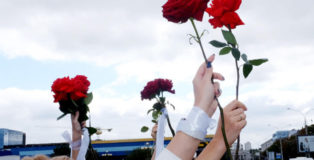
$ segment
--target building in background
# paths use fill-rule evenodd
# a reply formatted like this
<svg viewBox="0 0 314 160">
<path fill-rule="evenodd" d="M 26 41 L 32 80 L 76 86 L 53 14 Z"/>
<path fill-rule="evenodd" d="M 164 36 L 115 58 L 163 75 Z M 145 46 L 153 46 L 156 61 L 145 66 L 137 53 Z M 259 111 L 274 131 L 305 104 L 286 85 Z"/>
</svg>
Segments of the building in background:
<svg viewBox="0 0 314 160">
<path fill-rule="evenodd" d="M 274 133 L 272 139 L 275 141 L 281 138 L 287 138 L 291 136 L 296 134 L 297 132 L 297 130 L 293 129 L 292 130 L 278 131 Z"/>
<path fill-rule="evenodd" d="M 277 131 L 273 134 L 272 138 L 261 144 L 261 150 L 262 152 L 269 148 L 275 141 L 283 138 L 288 138 L 296 134 L 297 134 L 297 130 L 293 129 L 292 130 L 278 131 Z"/>
<path fill-rule="evenodd" d="M 22 132 L 8 129 L 1 128 L 0 131 L 0 149 L 2 149 L 6 146 L 23 145 L 25 145 L 26 141 L 26 134 Z"/>
<path fill-rule="evenodd" d="M 231 150 L 236 150 L 237 146 L 237 141 L 235 141 L 231 146 Z M 243 144 L 240 144 L 240 146 L 239 150 L 243 150 Z"/>
<path fill-rule="evenodd" d="M 270 139 L 265 142 L 261 144 L 261 151 L 263 152 L 269 148 L 274 142 L 274 141 L 272 138 Z"/>
<path fill-rule="evenodd" d="M 246 142 L 245 145 L 245 150 L 242 143 L 241 145 L 240 143 L 239 154 L 238 152 L 239 156 L 239 160 L 251 160 L 252 158 L 250 151 L 251 149 L 251 144 L 250 142 Z M 236 142 L 232 144 L 231 149 L 231 153 L 233 156 L 235 160 L 235 155 L 237 143 L 237 140 Z M 248 145 L 250 149 L 248 150 L 247 151 Z"/>
<path fill-rule="evenodd" d="M 244 150 L 249 151 L 252 149 L 251 144 L 250 142 L 246 142 L 244 145 Z"/>
</svg>

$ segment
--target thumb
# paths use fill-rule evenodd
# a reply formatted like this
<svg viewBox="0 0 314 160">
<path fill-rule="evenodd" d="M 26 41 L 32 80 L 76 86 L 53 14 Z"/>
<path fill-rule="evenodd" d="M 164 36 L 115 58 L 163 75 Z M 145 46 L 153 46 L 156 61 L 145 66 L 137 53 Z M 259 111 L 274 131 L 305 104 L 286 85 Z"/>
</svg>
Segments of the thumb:
<svg viewBox="0 0 314 160">
<path fill-rule="evenodd" d="M 211 62 L 212 63 L 213 62 L 215 58 L 215 54 L 212 54 L 207 60 L 205 76 L 203 76 L 207 79 L 211 79 L 213 74 L 213 70 Z"/>
</svg>

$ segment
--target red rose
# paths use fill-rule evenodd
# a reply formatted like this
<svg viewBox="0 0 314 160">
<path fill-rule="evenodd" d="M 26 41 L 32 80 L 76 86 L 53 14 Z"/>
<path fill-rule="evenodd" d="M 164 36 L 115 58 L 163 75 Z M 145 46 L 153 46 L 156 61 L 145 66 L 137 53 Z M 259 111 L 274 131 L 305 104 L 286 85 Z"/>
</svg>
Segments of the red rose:
<svg viewBox="0 0 314 160">
<path fill-rule="evenodd" d="M 240 6 L 242 1 L 240 0 L 213 0 L 212 3 L 209 8 L 206 9 L 206 11 L 209 15 L 213 17 L 213 18 L 209 20 L 210 24 L 215 28 L 225 26 L 232 29 L 236 28 L 236 26 L 244 24 L 238 15 L 235 11 L 239 9 Z"/>
<path fill-rule="evenodd" d="M 147 84 L 141 92 L 141 96 L 142 100 L 145 99 L 149 99 L 149 100 L 153 98 L 157 95 L 158 95 L 162 92 L 165 91 L 169 92 L 173 94 L 175 93 L 175 90 L 172 90 L 173 85 L 171 80 L 165 79 L 156 79 L 153 81 L 151 81 L 147 83 Z"/>
<path fill-rule="evenodd" d="M 67 94 L 67 93 L 71 93 L 73 91 L 73 87 L 72 82 L 69 77 L 65 77 L 63 78 L 59 78 L 54 81 L 52 86 L 51 89 L 52 87 L 52 92 L 54 92 L 55 93 L 54 98 L 55 99 L 54 102 L 59 102 L 61 100 L 66 100 L 68 99 Z"/>
<path fill-rule="evenodd" d="M 81 98 L 85 98 L 90 84 L 90 82 L 88 81 L 86 76 L 79 75 L 74 78 L 70 79 L 69 77 L 59 78 L 54 81 L 52 87 L 51 85 L 52 91 L 53 93 L 54 91 L 54 102 L 58 102 L 64 100 L 64 101 L 68 100 L 68 96 L 70 96 L 72 100 L 77 100 Z"/>
<path fill-rule="evenodd" d="M 72 79 L 74 86 L 74 90 L 72 94 L 71 93 L 71 97 L 74 101 L 75 100 L 82 98 L 85 98 L 89 87 L 90 83 L 87 79 L 87 77 L 82 75 L 78 75 Z"/>
<path fill-rule="evenodd" d="M 176 23 L 182 23 L 186 22 L 189 18 L 194 18 L 199 21 L 203 21 L 202 20 L 204 12 L 207 7 L 207 2 L 208 4 L 209 0 L 169 0 L 161 7 L 163 8 L 162 13 L 163 11 L 163 16 L 169 21 Z"/>
<path fill-rule="evenodd" d="M 165 79 L 157 79 L 157 80 L 159 84 L 160 90 L 163 91 L 167 91 L 174 94 L 175 92 L 175 90 L 172 90 L 173 85 L 171 80 Z"/>
</svg>

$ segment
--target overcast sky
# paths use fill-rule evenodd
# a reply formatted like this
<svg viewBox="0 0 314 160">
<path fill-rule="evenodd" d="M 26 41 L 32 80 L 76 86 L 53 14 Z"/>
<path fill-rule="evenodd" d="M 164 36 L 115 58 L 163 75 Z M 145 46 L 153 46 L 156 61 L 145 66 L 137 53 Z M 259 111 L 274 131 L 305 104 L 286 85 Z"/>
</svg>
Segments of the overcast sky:
<svg viewBox="0 0 314 160">
<path fill-rule="evenodd" d="M 54 103 L 50 87 L 55 78 L 80 74 L 86 75 L 91 82 L 90 91 L 94 92 L 94 99 L 90 106 L 93 126 L 104 128 L 113 128 L 112 132 L 92 138 L 112 139 L 149 138 L 151 133 L 140 133 L 141 125 L 152 126 L 151 119 L 146 113 L 153 103 L 148 101 L 141 101 L 140 92 L 148 81 L 158 78 L 167 78 L 173 80 L 176 95 L 166 94 L 167 98 L 176 106 L 176 110 L 169 109 L 171 121 L 175 127 L 179 119 L 185 116 L 193 105 L 192 79 L 198 67 L 203 61 L 197 44 L 190 45 L 187 34 L 193 33 L 191 23 L 177 24 L 168 22 L 162 16 L 161 7 L 167 0 L 114 0 L 110 1 L 96 0 L 2 0 L 0 7 L 0 71 L 1 75 L 0 92 L 0 128 L 8 128 L 26 132 L 27 143 L 63 142 L 61 135 L 64 130 L 70 130 L 70 120 L 69 116 L 59 121 L 55 120 L 61 113 L 58 109 L 58 104 Z M 241 78 L 240 91 L 240 98 L 248 107 L 247 116 L 248 124 L 242 133 L 242 142 L 250 141 L 255 148 L 270 138 L 276 130 L 299 129 L 305 124 L 301 114 L 294 111 L 288 111 L 287 106 L 300 111 L 314 106 L 314 62 L 314 17 L 314 0 L 251 0 L 243 2 L 238 12 L 245 25 L 237 27 L 234 31 L 243 52 L 251 59 L 258 58 L 268 58 L 269 62 L 259 67 L 254 68 L 248 79 Z M 217 56 L 218 50 L 207 44 L 212 39 L 223 40 L 220 29 L 213 30 L 208 21 L 208 15 L 205 14 L 203 21 L 196 23 L 200 31 L 205 29 L 209 32 L 204 36 L 203 43 L 208 55 L 216 52 L 215 70 L 222 73 L 226 79 L 221 85 L 222 90 L 221 103 L 225 105 L 235 98 L 235 71 L 233 58 L 229 55 L 225 56 Z M 314 111 L 309 111 L 307 115 L 307 123 L 313 123 Z M 168 130 L 165 135 L 171 136 Z M 214 117 L 218 119 L 218 111 Z M 209 130 L 209 134 L 215 131 Z"/>
</svg>

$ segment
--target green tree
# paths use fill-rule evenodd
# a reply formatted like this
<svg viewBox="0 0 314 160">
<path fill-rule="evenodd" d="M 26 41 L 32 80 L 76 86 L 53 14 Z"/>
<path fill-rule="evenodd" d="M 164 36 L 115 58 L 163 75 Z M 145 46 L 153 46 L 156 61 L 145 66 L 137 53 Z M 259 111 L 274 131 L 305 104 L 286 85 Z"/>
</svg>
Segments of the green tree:
<svg viewBox="0 0 314 160">
<path fill-rule="evenodd" d="M 297 136 L 300 136 L 305 135 L 305 129 L 303 128 L 297 132 L 297 134 L 287 138 L 283 138 L 282 141 L 282 147 L 283 151 L 284 159 L 287 160 L 290 158 L 294 158 L 299 156 L 305 156 L 305 154 L 303 153 L 298 153 L 298 147 L 297 140 Z M 280 140 L 276 140 L 267 150 L 269 152 L 273 152 L 280 153 Z M 310 125 L 309 127 L 308 125 L 308 135 L 313 135 L 314 133 L 314 125 Z M 266 156 L 266 151 L 261 154 L 264 156 Z M 314 157 L 314 153 L 311 153 L 310 157 Z"/>
</svg>

